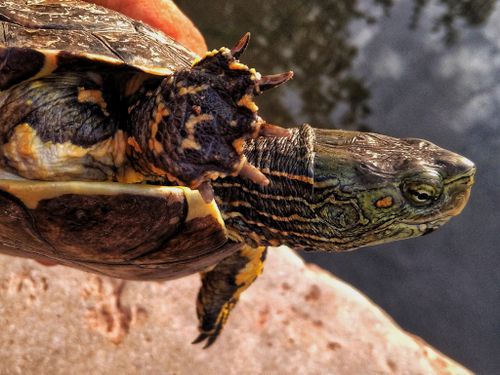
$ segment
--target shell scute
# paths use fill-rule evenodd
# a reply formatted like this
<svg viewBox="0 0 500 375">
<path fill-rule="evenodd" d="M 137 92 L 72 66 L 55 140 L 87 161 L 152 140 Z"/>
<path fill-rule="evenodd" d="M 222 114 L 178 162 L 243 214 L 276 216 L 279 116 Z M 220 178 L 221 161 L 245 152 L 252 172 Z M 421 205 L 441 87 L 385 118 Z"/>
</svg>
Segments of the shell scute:
<svg viewBox="0 0 500 375">
<path fill-rule="evenodd" d="M 50 259 L 82 269 L 128 279 L 164 279 L 175 278 L 199 271 L 215 263 L 237 249 L 236 244 L 227 243 L 227 233 L 219 212 L 214 202 L 204 203 L 199 193 L 186 188 L 112 183 L 11 180 L 4 174 L 0 180 L 0 206 L 4 212 L 0 217 L 0 251 L 9 254 L 41 259 Z"/>
</svg>

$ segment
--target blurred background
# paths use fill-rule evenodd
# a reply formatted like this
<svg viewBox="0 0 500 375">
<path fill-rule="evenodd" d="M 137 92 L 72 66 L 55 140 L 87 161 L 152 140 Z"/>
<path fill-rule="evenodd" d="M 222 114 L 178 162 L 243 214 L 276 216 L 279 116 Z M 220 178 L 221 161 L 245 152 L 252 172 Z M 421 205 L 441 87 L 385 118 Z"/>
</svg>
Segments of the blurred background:
<svg viewBox="0 0 500 375">
<path fill-rule="evenodd" d="M 420 336 L 439 349 L 480 374 L 500 374 L 500 43 L 500 8 L 493 0 L 270 0 L 259 2 L 224 0 L 212 0 L 201 7 L 199 0 L 177 0 L 178 4 L 193 20 L 205 36 L 210 49 L 233 45 L 246 30 L 252 33 L 252 44 L 242 60 L 266 75 L 294 69 L 295 80 L 266 94 L 258 102 L 262 116 L 271 122 L 292 126 L 307 122 L 316 127 L 370 130 L 394 136 L 424 138 L 470 158 L 478 166 L 477 179 L 469 205 L 461 215 L 430 236 L 339 254 L 303 253 L 308 261 L 317 263 L 360 289 L 387 311 L 404 328 Z"/>
</svg>

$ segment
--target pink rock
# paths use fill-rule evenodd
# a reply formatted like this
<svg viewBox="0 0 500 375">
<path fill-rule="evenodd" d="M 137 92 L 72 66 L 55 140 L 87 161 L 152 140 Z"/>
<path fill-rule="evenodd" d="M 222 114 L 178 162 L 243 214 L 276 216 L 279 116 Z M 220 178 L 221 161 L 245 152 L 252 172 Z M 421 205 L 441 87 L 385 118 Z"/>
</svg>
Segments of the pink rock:
<svg viewBox="0 0 500 375">
<path fill-rule="evenodd" d="M 471 372 L 431 347 L 422 340 L 404 331 L 383 311 L 357 290 L 315 266 L 308 266 L 289 249 L 283 247 L 270 250 L 265 273 L 242 297 L 219 340 L 208 351 L 189 343 L 196 337 L 195 298 L 200 283 L 197 275 L 169 282 L 126 282 L 93 275 L 61 266 L 45 267 L 33 261 L 0 255 L 0 373 L 7 374 L 313 374 L 471 374 Z"/>
</svg>

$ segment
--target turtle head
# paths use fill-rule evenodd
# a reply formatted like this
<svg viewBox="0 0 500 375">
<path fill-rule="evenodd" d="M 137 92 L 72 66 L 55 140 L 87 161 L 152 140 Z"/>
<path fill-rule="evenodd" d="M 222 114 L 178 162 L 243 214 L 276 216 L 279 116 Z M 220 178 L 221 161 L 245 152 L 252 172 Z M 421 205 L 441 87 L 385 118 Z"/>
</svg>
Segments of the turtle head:
<svg viewBox="0 0 500 375">
<path fill-rule="evenodd" d="M 330 231 L 334 236 L 333 250 L 338 248 L 342 250 L 414 237 L 430 233 L 461 212 L 468 200 L 475 173 L 475 166 L 471 161 L 459 155 L 441 148 L 427 141 L 419 139 L 401 139 L 370 133 L 329 130 L 316 130 L 315 135 L 314 186 L 314 195 L 325 197 L 317 212 L 330 227 L 326 232 Z M 322 248 L 329 250 L 328 244 Z"/>
<path fill-rule="evenodd" d="M 475 172 L 474 164 L 465 158 L 421 139 L 402 139 L 370 133 L 336 130 L 321 130 L 306 125 L 293 130 L 288 138 L 249 140 L 246 145 L 245 156 L 265 173 L 271 184 L 262 187 L 237 178 L 229 178 L 214 184 L 219 206 L 223 212 L 226 225 L 236 240 L 249 242 L 254 245 L 287 245 L 294 248 L 307 250 L 340 251 L 419 236 L 431 232 L 462 211 L 468 199 Z"/>
<path fill-rule="evenodd" d="M 147 105 L 133 106 L 129 112 L 133 125 L 130 130 L 136 134 L 135 139 L 141 154 L 135 152 L 134 157 L 142 163 L 139 169 L 149 175 L 166 176 L 171 182 L 196 188 L 203 182 L 217 177 L 241 173 L 258 183 L 267 183 L 266 179 L 259 171 L 248 164 L 243 156 L 243 147 L 246 139 L 264 135 L 274 135 L 288 131 L 265 123 L 257 114 L 258 108 L 253 99 L 262 92 L 285 82 L 293 76 L 292 72 L 262 77 L 256 70 L 241 63 L 238 59 L 248 45 L 249 37 L 248 33 L 231 49 L 223 47 L 206 53 L 203 57 L 195 59 L 191 67 L 178 70 L 170 76 L 164 78 L 155 92 L 139 93 Z"/>
</svg>

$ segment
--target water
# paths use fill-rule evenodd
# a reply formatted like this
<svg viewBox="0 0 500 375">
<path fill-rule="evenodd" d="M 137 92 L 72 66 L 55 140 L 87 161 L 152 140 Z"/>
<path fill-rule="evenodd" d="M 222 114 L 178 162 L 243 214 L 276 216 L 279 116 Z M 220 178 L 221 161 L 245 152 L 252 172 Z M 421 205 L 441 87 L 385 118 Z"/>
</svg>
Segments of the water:
<svg viewBox="0 0 500 375">
<path fill-rule="evenodd" d="M 266 120 L 293 126 L 307 121 L 317 127 L 371 130 L 395 136 L 424 138 L 470 158 L 478 166 L 477 179 L 469 205 L 460 216 L 432 235 L 411 240 L 340 254 L 303 254 L 307 259 L 317 263 L 359 288 L 384 308 L 406 329 L 417 334 L 447 354 L 479 373 L 486 374 L 500 373 L 500 240 L 500 10 L 495 1 L 481 0 L 407 0 L 403 1 L 381 0 L 368 1 L 330 0 L 245 2 L 241 1 L 214 0 L 202 8 L 196 0 L 183 0 L 177 2 L 203 31 L 210 48 L 233 44 L 245 31 L 252 31 L 253 41 L 243 61 L 267 74 L 294 69 L 296 78 L 279 89 L 269 92 L 258 103 Z"/>
</svg>

